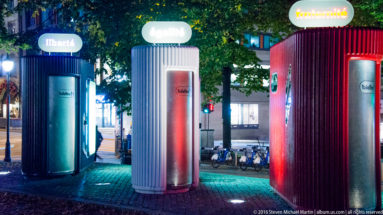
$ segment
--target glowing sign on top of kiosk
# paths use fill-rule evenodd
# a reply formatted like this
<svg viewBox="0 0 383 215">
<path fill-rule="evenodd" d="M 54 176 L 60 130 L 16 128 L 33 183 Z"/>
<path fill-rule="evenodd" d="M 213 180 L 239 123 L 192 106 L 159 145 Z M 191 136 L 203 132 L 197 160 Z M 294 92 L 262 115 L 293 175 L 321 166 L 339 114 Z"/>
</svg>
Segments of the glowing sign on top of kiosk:
<svg viewBox="0 0 383 215">
<path fill-rule="evenodd" d="M 183 22 L 169 22 L 159 21 L 150 22 L 146 23 L 142 29 L 142 35 L 145 40 L 150 43 L 176 43 L 180 44 L 181 43 L 185 43 L 190 40 L 192 35 L 192 31 L 190 27 L 187 23 Z"/>
<path fill-rule="evenodd" d="M 315 18 L 319 19 L 326 18 L 332 18 L 330 19 L 337 18 L 341 18 L 346 19 L 348 14 L 347 9 L 347 8 L 340 9 L 334 8 L 333 10 L 321 11 L 313 9 L 312 11 L 301 11 L 299 8 L 296 12 L 296 18 L 299 19 L 311 19 Z"/>
<path fill-rule="evenodd" d="M 344 0 L 304 0 L 296 2 L 290 9 L 289 16 L 290 21 L 295 25 L 299 27 L 333 27 L 344 26 L 351 22 L 354 15 L 354 10 L 352 6 L 348 1 Z"/>
<path fill-rule="evenodd" d="M 79 51 L 82 47 L 83 43 L 81 39 L 78 35 L 74 34 L 52 33 L 45 33 L 39 37 L 38 44 L 40 48 L 40 49 L 46 52 L 57 52 L 74 53 Z"/>
</svg>

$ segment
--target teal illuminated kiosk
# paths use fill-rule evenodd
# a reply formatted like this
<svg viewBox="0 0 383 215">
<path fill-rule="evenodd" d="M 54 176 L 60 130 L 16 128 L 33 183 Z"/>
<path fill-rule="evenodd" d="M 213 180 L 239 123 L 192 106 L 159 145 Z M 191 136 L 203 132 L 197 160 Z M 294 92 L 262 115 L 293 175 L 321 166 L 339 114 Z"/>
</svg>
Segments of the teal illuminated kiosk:
<svg viewBox="0 0 383 215">
<path fill-rule="evenodd" d="M 47 55 L 45 56 L 26 56 L 21 58 L 22 80 L 23 85 L 22 94 L 22 173 L 27 176 L 44 176 L 65 175 L 79 172 L 93 163 L 95 154 L 95 94 L 96 96 L 95 88 L 93 66 L 86 61 L 77 57 L 69 56 L 57 56 Z M 67 41 L 70 46 L 70 39 L 48 35 L 47 40 L 62 44 Z M 58 47 L 54 47 L 56 52 Z"/>
</svg>

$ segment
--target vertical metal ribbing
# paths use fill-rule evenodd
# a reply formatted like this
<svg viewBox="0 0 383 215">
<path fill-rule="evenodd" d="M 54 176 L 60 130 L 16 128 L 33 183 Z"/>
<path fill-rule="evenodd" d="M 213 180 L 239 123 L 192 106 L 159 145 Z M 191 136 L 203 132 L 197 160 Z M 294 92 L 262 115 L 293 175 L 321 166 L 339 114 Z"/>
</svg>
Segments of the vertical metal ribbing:
<svg viewBox="0 0 383 215">
<path fill-rule="evenodd" d="M 159 138 L 161 142 L 161 146 L 158 148 L 160 163 L 162 168 L 158 173 L 160 176 L 161 181 L 160 186 L 166 189 L 166 168 L 167 164 L 166 159 L 167 150 L 166 145 L 166 139 L 167 127 L 166 129 L 167 121 L 167 116 L 166 109 L 167 111 L 166 92 L 166 75 L 165 71 L 159 72 L 160 82 L 160 97 L 159 104 L 161 108 L 159 109 L 160 119 L 159 125 L 160 127 L 159 134 Z M 161 48 L 157 47 L 156 55 L 157 57 L 157 70 L 164 70 L 165 65 L 171 65 L 171 60 L 170 62 L 171 55 L 169 52 L 169 47 L 165 48 Z"/>
<path fill-rule="evenodd" d="M 375 57 L 379 59 L 383 57 L 383 31 L 375 29 L 349 28 L 339 29 L 316 29 L 301 31 L 275 46 L 271 50 L 271 74 L 278 71 L 278 93 L 270 93 L 270 139 L 271 147 L 270 182 L 272 186 L 292 203 L 304 208 L 319 209 L 347 209 L 348 151 L 347 125 L 348 115 L 347 105 L 348 101 L 348 95 L 347 91 L 348 83 L 347 59 L 351 56 L 356 57 Z M 290 142 L 283 120 L 285 107 L 279 104 L 285 100 L 284 84 L 290 62 L 293 64 L 292 90 L 293 94 L 292 115 L 294 119 L 294 141 Z M 289 161 L 292 155 L 295 159 L 290 165 Z M 293 145 L 293 150 L 287 150 Z M 290 193 L 289 187 L 294 187 Z M 278 152 L 280 156 L 273 155 Z M 281 89 L 283 95 L 279 94 Z"/>
<path fill-rule="evenodd" d="M 177 67 L 188 68 L 194 71 L 198 78 L 198 49 L 193 47 L 173 46 L 139 46 L 132 49 L 132 101 L 133 125 L 132 148 L 132 183 L 137 192 L 152 193 L 163 193 L 166 189 L 166 77 L 166 73 L 165 69 L 168 67 Z M 199 149 L 199 141 L 195 141 L 198 146 Z M 199 90 L 199 86 L 194 86 Z"/>
</svg>

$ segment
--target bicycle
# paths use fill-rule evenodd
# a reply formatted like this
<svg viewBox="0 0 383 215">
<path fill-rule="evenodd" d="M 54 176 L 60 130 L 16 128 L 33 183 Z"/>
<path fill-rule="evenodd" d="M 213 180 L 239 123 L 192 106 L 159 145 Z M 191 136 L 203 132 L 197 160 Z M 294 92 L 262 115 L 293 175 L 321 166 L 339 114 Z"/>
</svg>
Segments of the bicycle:
<svg viewBox="0 0 383 215">
<path fill-rule="evenodd" d="M 254 167 L 256 171 L 258 171 L 262 170 L 263 167 L 268 168 L 269 168 L 269 146 L 268 148 L 267 146 L 265 151 L 260 150 L 259 149 L 257 153 L 258 153 L 260 158 L 260 162 L 259 163 L 257 162 Z"/>
<path fill-rule="evenodd" d="M 246 171 L 248 167 L 253 167 L 255 168 L 256 163 L 260 163 L 260 159 L 261 159 L 258 153 L 257 152 L 256 147 L 252 147 L 252 152 L 250 158 L 247 154 L 247 150 L 246 148 L 242 149 L 245 151 L 245 155 L 242 155 L 239 161 L 239 167 L 242 169 L 240 170 Z"/>
<path fill-rule="evenodd" d="M 245 151 L 245 155 L 241 156 L 239 163 L 240 168 L 244 171 L 247 170 L 248 167 L 253 167 L 256 172 L 261 171 L 263 167 L 264 167 L 268 168 L 269 164 L 269 154 L 268 149 L 266 149 L 267 153 L 262 152 L 261 150 L 254 146 L 252 148 L 252 153 L 250 157 L 247 154 L 247 150 Z"/>
<path fill-rule="evenodd" d="M 221 164 L 225 164 L 227 165 L 231 163 L 232 163 L 233 159 L 232 158 L 232 151 L 228 149 L 224 148 L 226 149 L 220 150 L 211 157 L 211 161 L 213 169 L 214 168 L 218 168 Z M 216 150 L 219 148 L 217 147 L 213 148 Z"/>
</svg>

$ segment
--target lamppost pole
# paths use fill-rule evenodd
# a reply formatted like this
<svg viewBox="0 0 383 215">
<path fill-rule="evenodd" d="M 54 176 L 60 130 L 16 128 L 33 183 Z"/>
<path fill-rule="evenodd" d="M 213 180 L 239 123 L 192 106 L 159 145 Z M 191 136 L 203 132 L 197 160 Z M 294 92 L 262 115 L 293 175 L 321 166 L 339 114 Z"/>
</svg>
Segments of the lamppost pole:
<svg viewBox="0 0 383 215">
<path fill-rule="evenodd" d="M 6 95 L 7 95 L 7 105 L 6 109 L 7 113 L 7 136 L 5 150 L 5 155 L 4 162 L 11 162 L 11 158 L 10 143 L 9 137 L 10 133 L 9 134 L 10 118 L 10 104 L 9 106 L 10 100 L 9 84 L 10 80 L 10 72 L 8 72 L 7 75 Z"/>
<path fill-rule="evenodd" d="M 123 128 L 123 116 L 122 105 L 120 105 L 120 113 L 121 111 L 120 116 L 120 132 L 121 144 L 121 148 L 124 152 L 122 153 L 125 153 L 125 145 L 123 143 L 123 134 L 124 136 Z M 125 154 L 124 155 L 125 157 Z"/>
<path fill-rule="evenodd" d="M 14 62 L 8 59 L 8 54 L 7 57 L 5 60 L 3 60 L 1 64 L 3 73 L 4 72 L 7 72 L 7 84 L 6 88 L 7 102 L 7 109 L 6 107 L 7 115 L 7 137 L 5 149 L 5 155 L 4 162 L 11 162 L 11 150 L 9 137 L 10 117 L 10 93 L 9 89 L 10 81 L 10 73 L 12 70 L 14 66 Z"/>
</svg>

